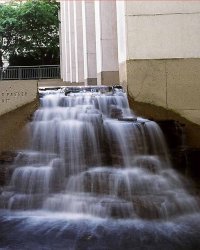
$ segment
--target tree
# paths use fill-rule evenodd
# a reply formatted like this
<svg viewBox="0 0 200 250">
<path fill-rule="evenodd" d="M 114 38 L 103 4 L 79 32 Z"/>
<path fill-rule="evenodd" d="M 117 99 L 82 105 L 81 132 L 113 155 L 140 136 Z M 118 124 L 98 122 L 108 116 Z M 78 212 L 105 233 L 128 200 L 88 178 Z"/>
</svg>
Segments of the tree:
<svg viewBox="0 0 200 250">
<path fill-rule="evenodd" d="M 59 63 L 59 23 L 58 16 L 59 4 L 54 0 L 29 0 L 25 2 L 12 1 L 10 4 L 0 4 L 0 51 L 0 55 L 8 55 L 9 59 L 10 65 L 22 65 L 45 64 L 55 64 Z"/>
</svg>

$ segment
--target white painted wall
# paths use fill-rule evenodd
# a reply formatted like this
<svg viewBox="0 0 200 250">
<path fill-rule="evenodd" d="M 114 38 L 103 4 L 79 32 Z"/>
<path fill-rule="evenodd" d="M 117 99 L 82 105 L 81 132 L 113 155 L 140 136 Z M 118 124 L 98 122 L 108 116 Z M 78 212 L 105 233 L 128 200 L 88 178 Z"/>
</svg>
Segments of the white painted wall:
<svg viewBox="0 0 200 250">
<path fill-rule="evenodd" d="M 38 90 L 37 85 L 37 81 L 35 80 L 29 81 L 23 80 L 20 80 L 16 81 L 0 81 L 0 115 L 2 115 L 6 113 L 24 105 L 30 103 L 36 99 Z"/>
</svg>

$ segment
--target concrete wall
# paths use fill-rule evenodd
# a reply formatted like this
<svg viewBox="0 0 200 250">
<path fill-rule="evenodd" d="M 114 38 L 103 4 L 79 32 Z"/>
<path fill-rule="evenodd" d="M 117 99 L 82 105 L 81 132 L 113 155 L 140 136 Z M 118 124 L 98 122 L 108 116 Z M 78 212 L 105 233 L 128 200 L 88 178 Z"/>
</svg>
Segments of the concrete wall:
<svg viewBox="0 0 200 250">
<path fill-rule="evenodd" d="M 38 89 L 37 86 L 37 82 L 36 80 L 30 81 L 23 80 L 20 80 L 16 81 L 0 81 L 0 115 L 2 115 L 24 105 L 32 102 L 37 99 L 37 93 Z"/>
<path fill-rule="evenodd" d="M 152 59 L 175 58 L 199 58 L 200 56 L 199 42 L 200 38 L 199 26 L 200 14 L 200 2 L 170 1 L 126 1 L 125 4 L 126 29 L 127 45 L 127 59 Z"/>
<path fill-rule="evenodd" d="M 26 133 L 22 132 L 24 127 L 31 117 L 33 113 L 37 108 L 38 104 L 38 100 L 37 96 L 38 88 L 37 86 L 38 84 L 37 80 L 33 80 L 25 81 L 19 80 L 17 81 L 0 81 L 0 151 L 11 150 L 19 149 L 19 147 L 25 147 L 27 140 Z"/>
<path fill-rule="evenodd" d="M 131 98 L 138 102 L 142 102 L 166 108 L 175 112 L 195 123 L 200 124 L 200 59 L 168 59 L 166 60 L 131 60 L 127 61 L 127 74 L 128 92 Z"/>
<path fill-rule="evenodd" d="M 120 80 L 127 89 L 129 95 L 135 102 L 147 103 L 173 111 L 192 122 L 200 125 L 200 2 L 168 1 L 118 1 L 118 6 L 117 10 L 118 18 L 118 42 L 120 46 L 119 60 L 120 66 Z M 124 16 L 124 24 L 119 22 L 123 19 Z"/>
<path fill-rule="evenodd" d="M 37 99 L 32 102 L 27 104 L 1 116 L 0 117 L 0 154 L 2 151 L 13 150 L 18 150 L 21 148 L 27 148 L 28 142 L 28 138 L 25 127 L 26 125 L 30 120 L 32 115 L 37 108 L 38 106 L 38 101 Z"/>
</svg>

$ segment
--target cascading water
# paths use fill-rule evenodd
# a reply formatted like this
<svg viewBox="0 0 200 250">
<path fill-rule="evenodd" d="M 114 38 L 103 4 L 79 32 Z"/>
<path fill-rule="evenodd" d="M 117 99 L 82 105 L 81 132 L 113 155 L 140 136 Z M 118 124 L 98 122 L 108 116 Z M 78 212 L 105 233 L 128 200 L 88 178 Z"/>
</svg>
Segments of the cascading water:
<svg viewBox="0 0 200 250">
<path fill-rule="evenodd" d="M 3 228 L 15 228 L 9 235 L 16 240 L 9 241 L 7 231 L 0 230 L 4 236 L 0 242 L 6 249 L 91 249 L 95 250 L 124 249 L 200 249 L 199 202 L 185 190 L 183 179 L 171 168 L 168 153 L 162 133 L 158 125 L 154 122 L 140 118 L 136 118 L 129 108 L 128 102 L 125 94 L 120 91 L 110 94 L 100 94 L 99 92 L 73 93 L 67 96 L 58 91 L 42 95 L 41 106 L 35 113 L 33 120 L 27 127 L 30 137 L 30 148 L 19 152 L 12 167 L 13 171 L 9 185 L 5 187 L 0 197 L 0 205 L 2 209 L 1 222 Z M 33 239 L 24 240 L 28 236 L 32 235 Z M 27 248 L 22 245 L 26 244 Z"/>
</svg>

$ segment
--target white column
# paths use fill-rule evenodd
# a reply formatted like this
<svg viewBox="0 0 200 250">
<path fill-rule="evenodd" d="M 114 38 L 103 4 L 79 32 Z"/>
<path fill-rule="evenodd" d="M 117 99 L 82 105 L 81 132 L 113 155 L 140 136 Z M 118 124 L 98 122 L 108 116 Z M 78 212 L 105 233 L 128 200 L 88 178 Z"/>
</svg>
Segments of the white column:
<svg viewBox="0 0 200 250">
<path fill-rule="evenodd" d="M 116 1 L 117 13 L 117 24 L 118 42 L 118 54 L 119 62 L 120 64 L 125 62 L 127 58 L 127 38 L 126 21 L 126 4 L 125 0 L 118 0 Z"/>
<path fill-rule="evenodd" d="M 84 75 L 85 83 L 88 85 L 95 85 L 97 81 L 96 58 L 96 44 L 95 23 L 95 15 L 94 2 L 93 0 L 89 1 L 85 0 L 87 1 L 82 1 L 82 7 L 83 27 L 83 41 L 84 61 Z"/>
<path fill-rule="evenodd" d="M 61 76 L 63 80 L 63 81 L 70 82 L 70 70 L 69 45 L 69 38 L 68 19 L 68 5 L 67 1 L 61 1 L 61 35 L 60 33 L 61 39 Z"/>
<path fill-rule="evenodd" d="M 118 43 L 118 51 L 119 71 L 119 80 L 124 89 L 127 90 L 127 66 L 126 62 L 127 58 L 127 35 L 128 37 L 126 26 L 126 1 L 124 0 L 118 0 L 116 1 L 117 9 L 117 23 Z"/>
<path fill-rule="evenodd" d="M 97 84 L 110 85 L 119 83 L 119 76 L 118 53 L 118 49 L 117 26 L 117 18 L 116 5 L 116 1 L 95 1 L 95 8 L 96 42 L 97 66 Z"/>
<path fill-rule="evenodd" d="M 67 60 L 66 69 L 66 81 L 69 82 L 71 81 L 71 77 L 70 64 L 70 46 L 69 42 L 70 40 L 69 31 L 69 27 L 68 25 L 69 21 L 68 8 L 68 4 L 65 0 L 65 15 L 66 19 L 65 26 L 65 35 L 66 51 L 66 59 L 67 57 L 66 62 Z"/>
<path fill-rule="evenodd" d="M 85 82 L 84 81 L 84 66 L 83 47 L 83 29 L 82 10 L 82 1 L 80 1 L 74 0 L 74 17 L 75 35 L 75 50 L 76 68 L 76 82 L 81 83 Z"/>
<path fill-rule="evenodd" d="M 65 45 L 64 41 L 65 27 L 64 22 L 65 24 L 64 11 L 64 3 L 62 0 L 60 3 L 60 24 L 59 31 L 60 37 L 59 35 L 60 39 L 60 63 L 61 75 L 61 79 L 63 79 L 64 81 L 65 75 L 65 55 L 64 57 L 65 51 Z"/>
<path fill-rule="evenodd" d="M 68 18 L 69 36 L 69 48 L 70 66 L 70 81 L 73 83 L 77 82 L 76 81 L 76 66 L 75 49 L 75 37 L 74 20 L 74 5 L 73 1 L 68 0 Z"/>
</svg>

